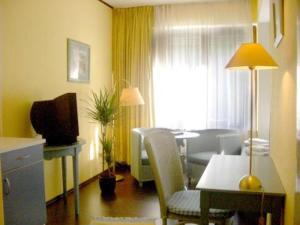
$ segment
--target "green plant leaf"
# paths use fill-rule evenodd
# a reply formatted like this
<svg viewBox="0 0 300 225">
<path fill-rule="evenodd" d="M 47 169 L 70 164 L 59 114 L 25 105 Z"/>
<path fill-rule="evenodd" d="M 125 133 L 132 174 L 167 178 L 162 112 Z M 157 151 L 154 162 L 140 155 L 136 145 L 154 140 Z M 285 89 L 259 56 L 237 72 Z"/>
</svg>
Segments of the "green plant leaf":
<svg viewBox="0 0 300 225">
<path fill-rule="evenodd" d="M 113 141 L 113 137 L 109 137 L 109 135 L 107 132 L 107 127 L 112 125 L 114 121 L 118 118 L 119 113 L 118 112 L 119 107 L 118 102 L 117 95 L 114 89 L 109 90 L 105 88 L 104 90 L 100 90 L 98 94 L 93 91 L 91 97 L 89 97 L 88 102 L 87 114 L 89 118 L 95 121 L 100 123 L 102 136 L 103 137 L 99 137 L 102 145 L 105 160 L 107 164 L 108 168 L 110 168 L 113 161 L 112 153 Z"/>
</svg>

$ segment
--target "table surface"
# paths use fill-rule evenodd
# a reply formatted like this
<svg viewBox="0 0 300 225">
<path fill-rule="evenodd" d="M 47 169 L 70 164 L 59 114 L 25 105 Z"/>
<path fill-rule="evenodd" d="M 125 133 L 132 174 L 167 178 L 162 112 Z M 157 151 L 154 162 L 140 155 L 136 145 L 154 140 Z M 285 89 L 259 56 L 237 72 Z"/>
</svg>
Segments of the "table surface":
<svg viewBox="0 0 300 225">
<path fill-rule="evenodd" d="M 78 141 L 72 144 L 68 145 L 51 146 L 45 145 L 44 148 L 44 152 L 47 151 L 55 151 L 68 149 L 73 148 L 75 147 L 84 145 L 87 142 L 84 139 L 78 138 Z"/>
<path fill-rule="evenodd" d="M 244 192 L 249 194 L 254 193 L 262 192 L 262 190 L 240 190 L 239 185 L 239 181 L 242 176 L 248 174 L 249 166 L 249 157 L 245 156 L 231 155 L 214 155 L 208 165 L 205 171 L 197 185 L 195 189 L 212 191 L 229 192 L 235 193 L 236 192 L 242 193 Z M 281 196 L 285 196 L 285 192 L 278 174 L 271 157 L 267 157 L 253 156 L 253 175 L 257 176 L 261 180 L 264 190 L 265 194 L 269 194 Z"/>
<path fill-rule="evenodd" d="M 29 147 L 36 145 L 43 144 L 45 143 L 45 139 L 35 138 L 25 138 L 7 137 L 0 137 L 0 154 L 3 153 L 5 153 L 13 150 L 17 150 Z"/>
</svg>

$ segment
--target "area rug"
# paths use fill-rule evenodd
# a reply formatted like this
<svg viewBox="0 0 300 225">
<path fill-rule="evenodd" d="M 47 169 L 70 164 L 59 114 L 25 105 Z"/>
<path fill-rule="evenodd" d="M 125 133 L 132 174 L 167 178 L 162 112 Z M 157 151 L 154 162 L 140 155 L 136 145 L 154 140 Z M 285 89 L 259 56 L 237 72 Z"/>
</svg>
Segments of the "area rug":
<svg viewBox="0 0 300 225">
<path fill-rule="evenodd" d="M 91 225 L 162 225 L 162 223 L 161 219 L 154 218 L 134 217 L 95 217 L 90 224 Z M 170 222 L 168 219 L 168 224 L 174 225 L 178 225 L 177 221 L 171 220 Z M 189 223 L 184 224 L 187 225 L 194 225 L 196 224 Z M 215 224 L 209 223 L 209 225 L 213 225 Z"/>
<path fill-rule="evenodd" d="M 124 217 L 96 217 L 95 219 L 94 217 L 90 225 L 159 225 L 161 224 L 159 220 L 154 218 L 142 218 Z"/>
</svg>

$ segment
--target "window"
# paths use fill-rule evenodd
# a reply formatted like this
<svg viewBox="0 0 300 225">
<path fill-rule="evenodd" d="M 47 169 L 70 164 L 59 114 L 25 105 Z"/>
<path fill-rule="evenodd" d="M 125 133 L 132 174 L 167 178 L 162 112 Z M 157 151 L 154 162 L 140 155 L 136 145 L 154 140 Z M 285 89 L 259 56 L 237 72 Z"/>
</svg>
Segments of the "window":
<svg viewBox="0 0 300 225">
<path fill-rule="evenodd" d="M 174 26 L 167 29 L 155 30 L 154 37 L 153 81 L 154 89 L 155 125 L 159 127 L 166 127 L 184 129 L 227 128 L 237 128 L 243 130 L 248 129 L 249 117 L 249 71 L 240 72 L 226 71 L 225 66 L 235 51 L 241 43 L 249 41 L 251 34 L 251 29 L 247 26 L 190 26 Z"/>
</svg>

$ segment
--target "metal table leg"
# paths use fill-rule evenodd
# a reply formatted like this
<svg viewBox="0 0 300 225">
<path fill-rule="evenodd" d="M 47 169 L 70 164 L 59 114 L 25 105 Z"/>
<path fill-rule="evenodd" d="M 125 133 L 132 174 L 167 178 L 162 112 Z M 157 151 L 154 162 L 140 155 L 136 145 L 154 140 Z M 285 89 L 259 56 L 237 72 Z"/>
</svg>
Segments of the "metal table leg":
<svg viewBox="0 0 300 225">
<path fill-rule="evenodd" d="M 62 164 L 62 169 L 63 185 L 63 193 L 64 201 L 68 200 L 67 199 L 67 186 L 66 179 L 67 181 L 66 166 L 67 168 L 66 161 L 66 156 L 64 156 L 61 158 Z"/>
<path fill-rule="evenodd" d="M 209 211 L 209 194 L 203 191 L 201 191 L 200 201 L 201 215 L 200 224 L 203 225 L 209 225 L 209 219 L 208 221 Z"/>
<path fill-rule="evenodd" d="M 77 148 L 75 148 L 75 153 L 73 157 L 72 155 L 73 161 L 73 173 L 74 187 L 75 209 L 75 214 L 78 215 L 79 215 L 79 210 L 80 212 L 79 205 L 79 187 L 78 170 L 78 155 Z"/>
</svg>

